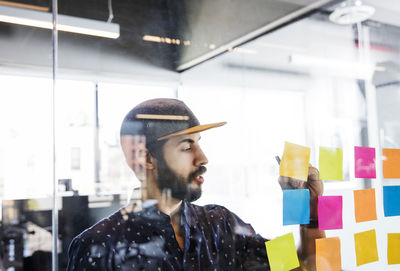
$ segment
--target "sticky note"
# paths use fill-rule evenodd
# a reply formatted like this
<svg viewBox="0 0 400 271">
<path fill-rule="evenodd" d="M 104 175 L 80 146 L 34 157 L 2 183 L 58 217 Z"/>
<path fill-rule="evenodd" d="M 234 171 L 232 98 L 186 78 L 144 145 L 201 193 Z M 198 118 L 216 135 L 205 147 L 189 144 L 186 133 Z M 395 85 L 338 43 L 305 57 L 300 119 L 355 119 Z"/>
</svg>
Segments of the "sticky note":
<svg viewBox="0 0 400 271">
<path fill-rule="evenodd" d="M 296 189 L 292 190 L 283 190 L 283 225 L 308 224 L 309 224 L 310 208 L 310 195 L 308 189 Z"/>
<path fill-rule="evenodd" d="M 375 189 L 366 189 L 362 190 L 353 190 L 354 196 L 355 218 L 357 223 L 360 222 L 368 221 L 373 220 L 377 220 L 376 208 Z"/>
<path fill-rule="evenodd" d="M 320 179 L 325 180 L 343 180 L 343 153 L 341 148 L 333 148 L 319 147 L 319 167 Z"/>
<path fill-rule="evenodd" d="M 275 239 L 265 242 L 267 253 L 271 271 L 285 271 L 293 269 L 299 266 L 299 262 L 297 254 L 294 240 L 293 233 L 288 234 L 284 235 Z"/>
<path fill-rule="evenodd" d="M 378 261 L 378 254 L 377 249 L 376 234 L 375 230 L 369 230 L 371 231 L 367 231 L 354 234 L 355 244 L 356 256 L 356 260 L 357 266 L 358 266 L 376 261 Z"/>
<path fill-rule="evenodd" d="M 355 158 L 355 177 L 358 178 L 376 178 L 375 157 L 375 148 L 363 147 L 358 147 L 356 146 L 354 150 Z"/>
<path fill-rule="evenodd" d="M 384 213 L 385 217 L 392 216 L 399 216 L 400 214 L 400 186 L 383 186 L 383 190 L 384 208 Z"/>
<path fill-rule="evenodd" d="M 290 177 L 301 180 L 307 181 L 310 156 L 310 148 L 299 145 L 293 144 L 294 143 L 285 142 L 284 151 L 280 165 L 280 175 L 283 176 Z"/>
<path fill-rule="evenodd" d="M 333 271 L 338 271 L 342 270 L 341 261 L 341 256 L 340 239 L 337 237 L 330 238 L 326 238 L 316 239 L 316 267 L 317 271 L 324 271 L 328 270 Z"/>
<path fill-rule="evenodd" d="M 388 179 L 393 178 L 400 178 L 400 149 L 382 149 L 383 161 L 383 174 L 384 178 Z"/>
<path fill-rule="evenodd" d="M 400 264 L 400 233 L 388 233 L 388 244 L 387 251 L 388 263 L 389 265 Z"/>
<path fill-rule="evenodd" d="M 318 222 L 320 230 L 339 229 L 343 229 L 342 222 L 342 196 L 318 196 Z"/>
</svg>

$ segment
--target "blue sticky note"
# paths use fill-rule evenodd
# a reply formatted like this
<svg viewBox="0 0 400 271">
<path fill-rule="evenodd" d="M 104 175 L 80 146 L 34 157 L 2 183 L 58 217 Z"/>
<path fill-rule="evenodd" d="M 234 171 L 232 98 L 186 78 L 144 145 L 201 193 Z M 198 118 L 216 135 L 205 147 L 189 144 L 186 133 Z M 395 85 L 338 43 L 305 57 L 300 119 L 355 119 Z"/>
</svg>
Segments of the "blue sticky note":
<svg viewBox="0 0 400 271">
<path fill-rule="evenodd" d="M 283 225 L 308 224 L 309 224 L 310 208 L 310 195 L 308 189 L 296 189 L 292 190 L 283 190 Z"/>
<path fill-rule="evenodd" d="M 400 186 L 383 186 L 384 209 L 384 213 L 385 217 L 392 216 L 400 216 Z"/>
</svg>

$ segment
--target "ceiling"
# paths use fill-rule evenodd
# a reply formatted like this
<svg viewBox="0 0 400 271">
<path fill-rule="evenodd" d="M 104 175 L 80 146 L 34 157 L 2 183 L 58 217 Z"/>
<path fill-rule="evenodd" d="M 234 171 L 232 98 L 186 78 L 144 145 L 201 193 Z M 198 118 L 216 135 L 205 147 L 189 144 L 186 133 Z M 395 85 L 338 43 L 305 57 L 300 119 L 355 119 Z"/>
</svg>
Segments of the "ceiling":
<svg viewBox="0 0 400 271">
<path fill-rule="evenodd" d="M 371 18 L 371 20 L 376 21 L 390 25 L 400 27 L 400 2 L 397 0 L 363 0 L 364 4 L 372 6 L 376 8 L 376 12 L 375 13 Z"/>
<path fill-rule="evenodd" d="M 274 33 L 273 31 L 296 21 L 317 11 L 316 16 L 312 16 L 314 20 L 319 20 L 318 16 L 326 17 L 341 1 L 292 0 L 254 0 L 250 1 L 232 0 L 140 0 L 132 1 L 112 0 L 112 5 L 114 16 L 113 22 L 120 25 L 121 33 L 120 38 L 113 40 L 70 33 L 59 33 L 59 67 L 74 70 L 94 70 L 98 72 L 137 74 L 140 70 L 152 67 L 172 71 L 183 71 L 235 48 L 267 33 Z M 0 45 L 0 62 L 19 62 L 31 65 L 51 66 L 51 31 L 0 23 L 0 39 L 4 45 Z M 59 13 L 73 16 L 105 21 L 109 18 L 108 0 L 88 0 L 84 1 L 74 0 L 59 0 L 58 5 Z M 376 12 L 370 21 L 392 25 L 393 30 L 400 26 L 400 8 L 397 0 L 364 0 L 363 3 L 375 6 Z M 143 39 L 144 35 L 180 40 L 180 44 L 169 44 L 161 42 L 150 42 Z M 17 2 L 51 8 L 51 0 L 14 0 Z M 393 39 L 393 44 L 387 44 L 390 48 L 398 46 L 398 40 Z M 375 36 L 382 34 L 376 26 Z"/>
<path fill-rule="evenodd" d="M 120 25 L 120 37 L 116 40 L 109 40 L 68 33 L 60 33 L 60 42 L 75 43 L 106 53 L 125 54 L 129 58 L 134 58 L 146 63 L 174 71 L 182 71 L 228 50 L 289 22 L 324 5 L 333 0 L 254 0 L 250 1 L 232 0 L 139 0 L 132 1 L 116 0 L 110 0 L 114 17 L 112 22 Z M 103 21 L 107 21 L 109 14 L 108 0 L 58 0 L 58 13 L 61 14 L 92 19 Z M 22 3 L 51 8 L 51 0 L 14 0 L 15 3 Z M 13 26 L 0 23 L 0 36 L 6 38 L 8 33 L 11 37 L 14 31 L 23 31 Z M 144 36 L 151 36 L 165 40 L 172 39 L 180 43 L 152 42 L 144 40 Z"/>
<path fill-rule="evenodd" d="M 363 69 L 365 65 L 360 60 L 360 51 L 358 47 L 358 28 L 354 25 L 339 25 L 330 21 L 329 16 L 336 6 L 334 5 L 265 35 L 259 37 L 229 52 L 190 70 L 181 75 L 185 82 L 191 82 L 197 85 L 204 84 L 225 86 L 230 85 L 258 88 L 265 88 L 266 84 L 271 89 L 297 89 L 301 86 L 307 88 L 308 84 L 313 84 L 313 75 L 318 73 L 318 78 L 334 77 L 353 79 L 372 79 L 377 84 L 396 80 L 400 80 L 398 71 L 394 71 L 395 67 L 400 67 L 400 27 L 388 22 L 400 22 L 400 13 L 394 9 L 381 9 L 383 2 L 390 6 L 394 1 L 378 1 L 381 5 L 377 6 L 364 1 L 364 4 L 369 4 L 375 7 L 376 11 L 373 18 L 363 23 L 363 27 L 368 30 L 370 47 L 368 63 L 377 66 L 376 70 Z M 301 56 L 310 63 L 295 63 L 292 56 Z M 381 15 L 385 20 L 377 20 Z M 207 82 L 202 82 L 202 78 L 207 78 Z"/>
</svg>

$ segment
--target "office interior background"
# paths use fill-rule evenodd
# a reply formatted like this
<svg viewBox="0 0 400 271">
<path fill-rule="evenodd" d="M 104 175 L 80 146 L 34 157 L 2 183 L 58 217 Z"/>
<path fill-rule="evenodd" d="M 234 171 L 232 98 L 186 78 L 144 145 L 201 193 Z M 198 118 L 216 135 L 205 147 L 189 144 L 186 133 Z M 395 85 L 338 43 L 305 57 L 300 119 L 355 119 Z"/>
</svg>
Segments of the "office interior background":
<svg viewBox="0 0 400 271">
<path fill-rule="evenodd" d="M 228 121 L 228 125 L 202 133 L 201 145 L 209 161 L 202 197 L 194 203 L 201 205 L 215 203 L 229 208 L 266 238 L 274 238 L 293 231 L 298 241 L 297 226 L 282 226 L 282 193 L 278 183 L 279 167 L 274 157 L 282 154 L 285 141 L 311 147 L 311 164 L 318 166 L 318 146 L 343 148 L 344 181 L 324 181 L 324 195 L 343 195 L 343 230 L 327 230 L 327 236 L 340 236 L 343 270 L 398 270 L 399 266 L 386 264 L 387 232 L 399 232 L 399 217 L 385 217 L 383 213 L 382 185 L 400 185 L 399 179 L 384 179 L 382 173 L 382 148 L 400 148 L 400 4 L 397 0 L 330 1 L 296 0 L 260 1 L 219 0 L 215 1 L 123 1 L 119 0 L 79 1 L 20 0 L 16 1 L 0 1 L 0 208 L 3 270 L 36 270 L 65 269 L 68 244 L 82 230 L 123 206 L 139 199 L 140 183 L 126 164 L 119 143 L 119 130 L 124 115 L 138 103 L 149 98 L 168 97 L 181 99 L 192 109 L 202 123 Z M 354 233 L 376 228 L 379 261 L 358 267 L 355 262 Z M 354 189 L 375 188 L 378 220 L 362 223 L 355 223 L 352 197 Z M 354 146 L 376 147 L 377 179 L 360 179 L 354 177 Z M 77 25 L 111 32 L 111 38 L 76 32 Z M 51 20 L 54 13 L 60 24 L 58 32 L 54 32 Z M 28 25 L 33 20 L 41 21 L 40 27 Z M 14 251 L 13 262 L 5 254 Z M 57 261 L 50 256 L 57 250 Z M 61 27 L 62 22 L 76 27 Z M 24 23 L 18 22 L 15 18 L 26 19 Z"/>
</svg>

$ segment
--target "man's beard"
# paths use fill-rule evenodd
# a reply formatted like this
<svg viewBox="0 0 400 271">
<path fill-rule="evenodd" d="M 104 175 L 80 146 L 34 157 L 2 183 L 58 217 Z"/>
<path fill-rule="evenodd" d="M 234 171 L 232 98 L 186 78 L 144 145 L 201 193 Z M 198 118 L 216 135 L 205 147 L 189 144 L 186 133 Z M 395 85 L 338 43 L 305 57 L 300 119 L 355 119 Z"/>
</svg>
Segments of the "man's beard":
<svg viewBox="0 0 400 271">
<path fill-rule="evenodd" d="M 196 185 L 192 184 L 196 177 L 200 176 L 206 172 L 206 167 L 201 166 L 196 170 L 194 172 L 190 173 L 187 179 L 177 174 L 170 169 L 163 157 L 160 157 L 157 161 L 157 171 L 158 169 L 157 183 L 158 187 L 162 193 L 167 193 L 168 196 L 170 190 L 171 197 L 182 200 L 188 200 L 189 202 L 193 202 L 201 197 L 202 191 L 200 185 Z"/>
</svg>

